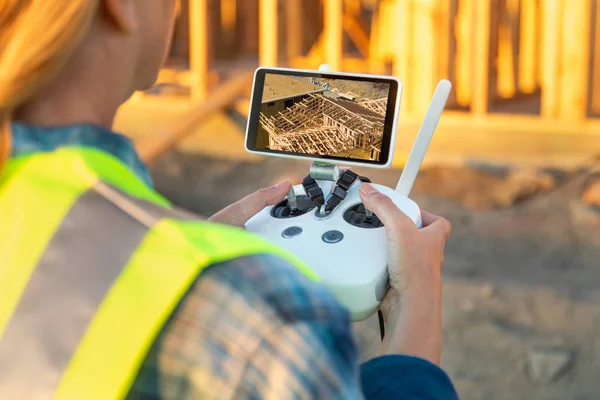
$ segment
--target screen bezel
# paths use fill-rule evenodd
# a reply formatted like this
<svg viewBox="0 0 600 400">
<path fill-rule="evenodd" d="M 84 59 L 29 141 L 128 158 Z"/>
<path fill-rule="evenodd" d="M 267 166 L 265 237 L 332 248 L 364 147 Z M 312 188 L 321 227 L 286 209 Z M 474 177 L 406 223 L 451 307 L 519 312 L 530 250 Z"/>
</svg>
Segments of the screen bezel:
<svg viewBox="0 0 600 400">
<path fill-rule="evenodd" d="M 392 163 L 395 146 L 395 142 L 402 91 L 401 81 L 395 77 L 389 76 L 318 71 L 284 68 L 271 68 L 261 67 L 256 70 L 255 75 L 246 132 L 245 149 L 250 153 L 270 156 L 301 159 L 333 164 L 354 165 L 384 168 L 389 167 Z M 259 117 L 262 101 L 265 77 L 268 73 L 281 75 L 311 77 L 330 79 L 342 79 L 389 83 L 388 106 L 385 119 L 381 153 L 379 161 L 346 158 L 323 155 L 309 155 L 302 153 L 295 153 L 273 150 L 256 148 L 256 139 L 258 132 Z"/>
</svg>

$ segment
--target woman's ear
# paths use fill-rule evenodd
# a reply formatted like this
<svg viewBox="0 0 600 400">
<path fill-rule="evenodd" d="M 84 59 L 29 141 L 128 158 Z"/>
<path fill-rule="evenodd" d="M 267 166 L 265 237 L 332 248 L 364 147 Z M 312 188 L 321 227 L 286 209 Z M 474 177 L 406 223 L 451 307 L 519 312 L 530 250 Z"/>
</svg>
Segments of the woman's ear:
<svg viewBox="0 0 600 400">
<path fill-rule="evenodd" d="M 108 20 L 119 30 L 124 33 L 131 33 L 137 30 L 138 25 L 136 7 L 140 2 L 136 0 L 103 0 L 104 9 Z"/>
</svg>

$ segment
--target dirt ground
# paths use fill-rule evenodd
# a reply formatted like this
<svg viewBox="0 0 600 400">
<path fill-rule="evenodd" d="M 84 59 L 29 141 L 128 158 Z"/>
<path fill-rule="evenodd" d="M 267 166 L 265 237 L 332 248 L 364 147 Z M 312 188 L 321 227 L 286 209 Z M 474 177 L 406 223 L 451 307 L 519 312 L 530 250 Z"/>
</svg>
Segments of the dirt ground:
<svg viewBox="0 0 600 400">
<path fill-rule="evenodd" d="M 453 223 L 453 233 L 447 247 L 444 274 L 444 345 L 443 366 L 450 375 L 463 399 L 508 400 L 568 400 L 600 399 L 600 259 L 600 215 L 579 200 L 586 175 L 581 171 L 555 171 L 541 178 L 525 178 L 494 170 L 479 175 L 463 169 L 452 171 L 437 169 L 421 175 L 412 197 L 425 209 L 444 216 Z M 258 188 L 290 176 L 297 183 L 308 171 L 309 164 L 281 159 L 266 159 L 261 162 L 231 162 L 173 151 L 162 158 L 152 169 L 157 188 L 175 203 L 203 215 L 209 215 Z M 375 354 L 379 341 L 377 321 L 373 318 L 355 325 L 358 342 L 364 359 Z M 375 182 L 391 186 L 398 180 L 400 170 L 355 169 Z"/>
</svg>

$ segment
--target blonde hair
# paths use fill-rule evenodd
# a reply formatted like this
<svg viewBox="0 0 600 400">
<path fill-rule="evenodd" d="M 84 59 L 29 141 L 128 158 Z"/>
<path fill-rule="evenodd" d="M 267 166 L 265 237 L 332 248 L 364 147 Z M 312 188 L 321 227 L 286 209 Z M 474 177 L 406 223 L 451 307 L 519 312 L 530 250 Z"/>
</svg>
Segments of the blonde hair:
<svg viewBox="0 0 600 400">
<path fill-rule="evenodd" d="M 10 125 L 14 112 L 32 98 L 42 86 L 48 83 L 59 73 L 87 32 L 99 5 L 99 0 L 0 0 L 0 170 L 10 155 L 11 141 Z"/>
</svg>

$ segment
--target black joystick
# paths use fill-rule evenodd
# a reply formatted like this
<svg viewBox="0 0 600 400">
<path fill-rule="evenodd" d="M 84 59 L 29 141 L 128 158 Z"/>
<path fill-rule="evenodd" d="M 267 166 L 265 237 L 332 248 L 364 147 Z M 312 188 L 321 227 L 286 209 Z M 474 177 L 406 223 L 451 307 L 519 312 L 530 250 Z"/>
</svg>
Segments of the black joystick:
<svg viewBox="0 0 600 400">
<path fill-rule="evenodd" d="M 275 218 L 283 219 L 284 218 L 291 218 L 303 215 L 312 210 L 316 207 L 313 201 L 306 195 L 297 196 L 292 188 L 288 194 L 285 200 L 284 200 L 272 208 L 271 215 Z"/>
<path fill-rule="evenodd" d="M 364 222 L 367 223 L 372 223 L 373 219 L 373 213 L 363 205 L 364 209 L 365 209 L 365 213 Z"/>
<path fill-rule="evenodd" d="M 288 205 L 290 209 L 291 213 L 296 213 L 299 211 L 297 201 L 297 197 L 295 193 L 293 186 L 288 193 L 287 195 Z"/>
<path fill-rule="evenodd" d="M 360 203 L 346 210 L 343 216 L 345 221 L 356 227 L 370 229 L 383 227 L 384 225 L 375 214 L 374 214 L 364 206 L 364 204 Z"/>
</svg>

